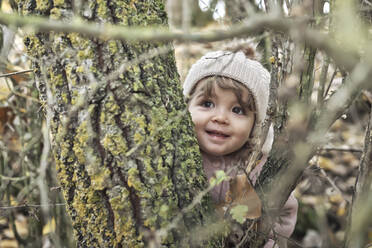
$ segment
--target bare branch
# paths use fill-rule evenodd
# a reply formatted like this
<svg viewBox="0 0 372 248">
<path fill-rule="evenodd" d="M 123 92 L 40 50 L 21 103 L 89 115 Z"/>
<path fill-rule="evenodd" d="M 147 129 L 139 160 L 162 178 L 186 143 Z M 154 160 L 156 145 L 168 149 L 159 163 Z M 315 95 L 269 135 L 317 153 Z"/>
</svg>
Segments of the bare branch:
<svg viewBox="0 0 372 248">
<path fill-rule="evenodd" d="M 267 199 L 270 199 L 270 204 L 268 207 L 271 209 L 276 209 L 283 205 L 295 186 L 303 171 L 307 166 L 309 160 L 316 152 L 317 148 L 326 142 L 325 134 L 329 127 L 352 102 L 360 91 L 360 88 L 368 85 L 371 73 L 365 65 L 366 64 L 360 63 L 350 76 L 349 81 L 332 96 L 314 124 L 309 128 L 313 129 L 304 132 L 302 137 L 297 134 L 293 135 L 290 138 L 291 147 L 287 147 L 288 150 L 294 152 L 293 162 L 289 164 L 287 168 L 280 171 L 275 177 L 271 185 L 275 185 L 275 187 L 268 187 Z"/>
<path fill-rule="evenodd" d="M 8 77 L 12 76 L 26 73 L 33 72 L 33 69 L 31 69 L 27 70 L 21 71 L 9 73 L 0 75 L 0 78 L 4 77 Z"/>
<path fill-rule="evenodd" d="M 372 135 L 371 131 L 372 119 L 372 109 L 371 107 L 370 117 L 368 125 L 366 132 L 365 141 L 365 145 L 362 157 L 360 163 L 359 168 L 359 172 L 358 177 L 356 183 L 355 193 L 353 197 L 353 200 L 349 217 L 349 227 L 346 235 L 345 242 L 345 247 L 362 247 L 365 240 L 363 240 L 366 235 L 366 230 L 368 230 L 368 226 L 371 222 L 369 217 L 371 216 L 372 210 L 372 201 L 370 196 L 369 198 L 372 181 L 372 169 L 371 165 L 372 157 Z"/>
</svg>

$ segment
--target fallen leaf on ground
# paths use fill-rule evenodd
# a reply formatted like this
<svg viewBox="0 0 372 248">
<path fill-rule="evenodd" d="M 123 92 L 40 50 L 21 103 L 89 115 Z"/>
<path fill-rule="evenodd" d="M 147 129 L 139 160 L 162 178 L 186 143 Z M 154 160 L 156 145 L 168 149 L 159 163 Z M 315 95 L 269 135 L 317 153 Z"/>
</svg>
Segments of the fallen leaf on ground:
<svg viewBox="0 0 372 248">
<path fill-rule="evenodd" d="M 19 246 L 18 247 L 18 242 L 15 240 L 0 240 L 0 247 L 3 248 L 18 248 Z"/>
</svg>

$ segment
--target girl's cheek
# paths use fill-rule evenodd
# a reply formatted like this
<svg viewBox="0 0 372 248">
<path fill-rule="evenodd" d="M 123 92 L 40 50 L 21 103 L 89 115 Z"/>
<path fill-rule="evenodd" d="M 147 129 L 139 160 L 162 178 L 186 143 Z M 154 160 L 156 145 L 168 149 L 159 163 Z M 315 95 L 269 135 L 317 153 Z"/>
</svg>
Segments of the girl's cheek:
<svg viewBox="0 0 372 248">
<path fill-rule="evenodd" d="M 192 112 L 190 112 L 191 116 L 191 119 L 195 126 L 196 121 L 195 116 Z"/>
</svg>

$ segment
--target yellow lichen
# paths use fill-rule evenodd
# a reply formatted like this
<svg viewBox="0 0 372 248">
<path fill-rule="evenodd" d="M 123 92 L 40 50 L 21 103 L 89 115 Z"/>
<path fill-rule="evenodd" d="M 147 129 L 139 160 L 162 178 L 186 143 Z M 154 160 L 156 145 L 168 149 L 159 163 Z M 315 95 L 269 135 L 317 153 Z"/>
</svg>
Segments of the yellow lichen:
<svg viewBox="0 0 372 248">
<path fill-rule="evenodd" d="M 120 135 L 116 134 L 106 134 L 102 140 L 101 142 L 102 146 L 112 154 L 115 156 L 117 156 L 124 153 L 128 150 L 126 143 L 126 141 Z"/>
<path fill-rule="evenodd" d="M 51 83 L 55 86 L 63 86 L 64 84 L 64 82 L 62 74 L 55 74 L 54 72 L 50 72 L 50 79 Z"/>
<path fill-rule="evenodd" d="M 84 73 L 85 70 L 83 66 L 79 66 L 77 67 L 76 68 L 76 72 L 79 73 Z"/>
<path fill-rule="evenodd" d="M 127 182 L 129 187 L 133 187 L 135 189 L 139 191 L 141 191 L 142 188 L 142 184 L 138 176 L 139 174 L 139 172 L 137 168 L 132 168 L 128 170 L 128 182 Z"/>
<path fill-rule="evenodd" d="M 44 46 L 36 36 L 26 36 L 24 40 L 24 42 L 27 46 L 27 49 L 29 53 L 34 54 L 34 56 L 42 56 L 45 52 L 45 48 Z"/>
<path fill-rule="evenodd" d="M 127 247 L 144 247 L 142 240 L 137 240 L 138 236 L 136 233 L 135 225 L 131 214 L 132 208 L 130 202 L 128 198 L 129 194 L 128 190 L 124 188 L 120 188 L 120 191 L 115 194 L 115 197 L 110 197 L 110 203 L 114 211 L 115 221 L 114 225 L 115 229 L 116 237 L 116 242 L 126 246 Z"/>
<path fill-rule="evenodd" d="M 40 11 L 46 11 L 51 7 L 50 5 L 50 1 L 48 0 L 36 0 L 36 9 Z"/>
<path fill-rule="evenodd" d="M 137 131 L 134 135 L 134 137 L 133 137 L 135 142 L 137 143 L 135 144 L 139 144 L 143 143 L 144 139 L 145 141 L 145 137 L 141 134 L 138 132 Z"/>
<path fill-rule="evenodd" d="M 54 0 L 54 6 L 57 7 L 63 7 L 65 3 L 65 0 Z"/>
<path fill-rule="evenodd" d="M 102 18 L 107 18 L 108 14 L 108 9 L 106 5 L 107 2 L 102 0 L 97 0 L 98 7 L 97 10 L 98 16 Z"/>
<path fill-rule="evenodd" d="M 110 40 L 108 44 L 110 53 L 112 54 L 116 54 L 118 51 L 118 46 L 116 42 L 117 41 Z"/>
<path fill-rule="evenodd" d="M 62 101 L 66 104 L 70 103 L 69 102 L 68 95 L 66 92 L 62 92 L 61 95 Z"/>
<path fill-rule="evenodd" d="M 50 14 L 50 18 L 53 19 L 57 20 L 60 19 L 61 15 L 61 13 L 60 9 L 56 8 L 52 8 L 54 9 L 51 9 Z"/>
<path fill-rule="evenodd" d="M 87 130 L 87 121 L 83 121 L 79 126 L 77 129 L 73 147 L 73 150 L 76 156 L 79 163 L 84 164 L 86 163 L 86 159 L 85 154 L 86 154 L 85 149 L 90 138 L 90 135 Z"/>
</svg>

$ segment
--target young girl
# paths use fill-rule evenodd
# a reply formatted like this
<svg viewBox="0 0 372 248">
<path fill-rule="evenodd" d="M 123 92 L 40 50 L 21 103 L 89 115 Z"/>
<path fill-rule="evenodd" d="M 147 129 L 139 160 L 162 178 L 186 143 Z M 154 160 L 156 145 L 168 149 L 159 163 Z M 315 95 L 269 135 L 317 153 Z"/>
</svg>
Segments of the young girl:
<svg viewBox="0 0 372 248">
<path fill-rule="evenodd" d="M 188 102 L 188 108 L 195 126 L 195 131 L 202 155 L 204 171 L 208 179 L 214 177 L 217 170 L 224 170 L 232 179 L 242 173 L 236 165 L 241 163 L 248 159 L 248 155 L 253 151 L 259 149 L 262 154 L 260 161 L 249 175 L 250 181 L 254 184 L 259 175 L 271 149 L 273 138 L 273 130 L 271 126 L 262 147 L 257 147 L 259 142 L 253 142 L 258 140 L 265 120 L 269 97 L 270 74 L 259 62 L 249 59 L 243 52 L 217 51 L 209 53 L 204 56 L 192 66 L 185 80 L 183 87 L 183 92 Z M 284 237 L 288 237 L 292 234 L 296 222 L 298 205 L 296 199 L 291 195 L 282 209 L 280 216 L 274 226 L 274 234 Z M 229 202 L 229 197 L 236 192 L 231 192 L 229 181 L 224 181 L 212 189 L 210 193 L 217 206 L 222 206 Z M 286 247 L 286 239 L 275 239 L 273 234 L 271 239 L 265 244 L 265 248 L 277 247 L 276 243 L 281 247 Z"/>
</svg>

